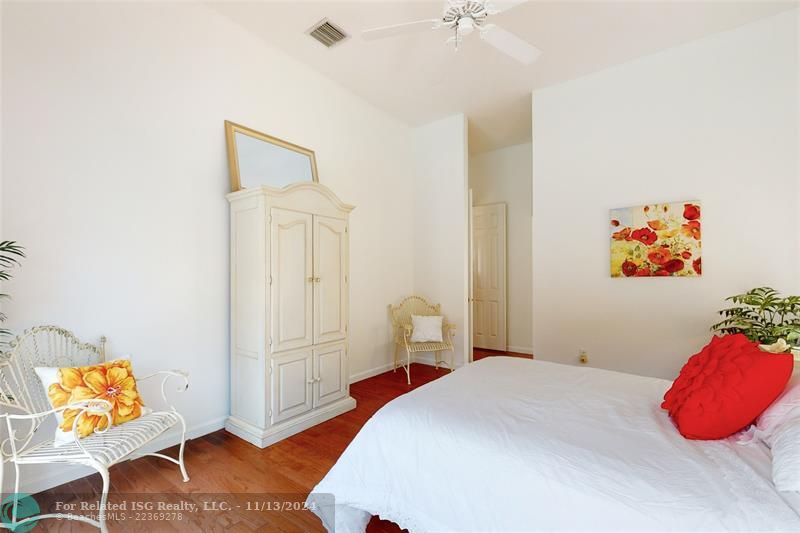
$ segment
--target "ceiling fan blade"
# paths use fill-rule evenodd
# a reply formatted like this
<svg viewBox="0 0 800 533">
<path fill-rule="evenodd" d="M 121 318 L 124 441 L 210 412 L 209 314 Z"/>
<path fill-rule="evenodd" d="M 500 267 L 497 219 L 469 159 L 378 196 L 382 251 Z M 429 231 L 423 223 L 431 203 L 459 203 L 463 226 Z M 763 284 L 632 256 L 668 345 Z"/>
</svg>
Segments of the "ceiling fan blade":
<svg viewBox="0 0 800 533">
<path fill-rule="evenodd" d="M 400 35 L 411 34 L 438 28 L 441 21 L 440 19 L 428 19 L 424 20 L 381 27 L 363 31 L 361 36 L 366 40 L 380 39 Z"/>
<path fill-rule="evenodd" d="M 536 61 L 541 54 L 541 50 L 523 40 L 512 33 L 502 28 L 492 25 L 486 25 L 480 35 L 483 40 L 497 49 L 524 64 L 529 65 Z"/>
<path fill-rule="evenodd" d="M 525 3 L 529 0 L 487 0 L 485 3 L 485 8 L 488 14 L 494 14 L 504 12 L 523 3 Z"/>
</svg>

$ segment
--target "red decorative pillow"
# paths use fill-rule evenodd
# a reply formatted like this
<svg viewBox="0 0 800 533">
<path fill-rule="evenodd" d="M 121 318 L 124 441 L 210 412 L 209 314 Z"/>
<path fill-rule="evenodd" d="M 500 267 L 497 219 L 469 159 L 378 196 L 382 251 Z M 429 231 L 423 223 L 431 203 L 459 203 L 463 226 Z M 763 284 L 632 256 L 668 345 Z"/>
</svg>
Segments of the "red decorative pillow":
<svg viewBox="0 0 800 533">
<path fill-rule="evenodd" d="M 791 376 L 793 368 L 793 358 L 791 354 L 772 354 L 761 351 L 756 343 L 749 340 L 742 334 L 714 337 L 708 345 L 688 360 L 670 389 L 666 393 L 661 407 L 667 410 L 683 436 L 689 439 L 711 440 L 725 438 L 743 429 L 753 422 L 782 392 Z"/>
</svg>

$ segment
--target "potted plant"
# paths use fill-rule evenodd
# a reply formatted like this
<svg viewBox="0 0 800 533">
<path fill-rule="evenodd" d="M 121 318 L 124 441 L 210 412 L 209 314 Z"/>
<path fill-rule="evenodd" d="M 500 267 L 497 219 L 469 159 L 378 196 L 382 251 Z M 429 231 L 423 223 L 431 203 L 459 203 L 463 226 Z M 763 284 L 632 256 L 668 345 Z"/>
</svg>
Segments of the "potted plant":
<svg viewBox="0 0 800 533">
<path fill-rule="evenodd" d="M 712 331 L 722 334 L 731 334 L 742 333 L 749 339 L 764 345 L 777 345 L 781 340 L 788 344 L 780 344 L 785 352 L 800 341 L 800 296 L 782 296 L 774 289 L 767 287 L 759 287 L 742 294 L 731 296 L 725 300 L 736 304 L 718 312 L 724 319 L 711 327 Z"/>
<path fill-rule="evenodd" d="M 11 278 L 10 269 L 20 264 L 18 258 L 25 257 L 23 248 L 14 241 L 2 241 L 0 244 L 0 282 L 5 281 Z M 10 333 L 8 330 L 0 328 L 0 337 L 8 335 Z M 0 312 L 0 322 L 5 321 L 6 315 Z M 8 298 L 8 294 L 0 294 L 0 300 Z"/>
</svg>

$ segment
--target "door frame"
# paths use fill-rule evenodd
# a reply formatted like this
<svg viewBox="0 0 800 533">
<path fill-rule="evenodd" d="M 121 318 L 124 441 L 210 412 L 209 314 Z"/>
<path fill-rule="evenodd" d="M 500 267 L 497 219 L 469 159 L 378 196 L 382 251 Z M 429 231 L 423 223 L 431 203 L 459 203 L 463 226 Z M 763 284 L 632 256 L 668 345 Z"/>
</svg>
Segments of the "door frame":
<svg viewBox="0 0 800 533">
<path fill-rule="evenodd" d="M 503 279 L 501 291 L 503 295 L 503 305 L 502 309 L 505 345 L 502 351 L 508 351 L 508 225 L 508 207 L 506 202 L 493 202 L 476 205 L 472 205 L 472 191 L 470 188 L 469 227 L 469 276 L 470 288 L 469 287 L 470 328 L 469 335 L 470 353 L 469 357 L 472 361 L 474 354 L 474 273 L 473 265 L 474 241 L 473 212 L 475 207 L 485 207 L 502 206 L 503 220 L 503 237 L 505 257 L 503 263 Z"/>
<path fill-rule="evenodd" d="M 468 298 L 467 304 L 468 312 L 468 330 L 465 359 L 466 364 L 472 363 L 474 359 L 473 314 L 474 310 L 473 299 L 474 282 L 473 277 L 474 276 L 473 267 L 472 255 L 474 243 L 473 242 L 473 229 L 472 225 L 473 215 L 473 190 L 470 186 L 468 191 L 467 227 L 468 235 L 467 267 L 468 271 L 468 288 L 467 292 Z"/>
</svg>

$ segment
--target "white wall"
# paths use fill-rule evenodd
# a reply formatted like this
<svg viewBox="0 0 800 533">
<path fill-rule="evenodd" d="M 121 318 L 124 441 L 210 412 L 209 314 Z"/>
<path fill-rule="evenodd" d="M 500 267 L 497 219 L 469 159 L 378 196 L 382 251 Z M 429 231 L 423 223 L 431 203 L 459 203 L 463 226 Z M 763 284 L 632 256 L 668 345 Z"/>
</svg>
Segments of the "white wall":
<svg viewBox="0 0 800 533">
<path fill-rule="evenodd" d="M 531 228 L 532 146 L 530 142 L 473 155 L 469 159 L 469 180 L 473 193 L 473 205 L 503 203 L 507 204 L 507 344 L 510 351 L 532 353 L 531 320 L 532 311 L 531 242 Z"/>
<path fill-rule="evenodd" d="M 587 348 L 591 365 L 672 379 L 686 359 L 706 343 L 724 297 L 766 284 L 788 293 L 800 292 L 798 236 L 798 62 L 797 9 L 746 26 L 534 93 L 533 98 L 534 151 L 533 222 L 533 347 L 537 358 L 576 363 L 578 348 Z M 613 279 L 609 277 L 608 212 L 609 208 L 697 198 L 703 202 L 703 277 L 696 279 L 661 278 Z"/>
<path fill-rule="evenodd" d="M 454 360 L 457 366 L 465 361 L 465 351 L 469 345 L 467 288 L 468 282 L 467 186 L 468 182 L 467 149 L 467 125 L 464 115 L 455 115 L 418 128 L 414 131 L 415 162 L 417 166 L 413 181 L 414 209 L 413 213 L 414 257 L 414 292 L 440 305 L 449 322 L 457 326 Z"/>
<path fill-rule="evenodd" d="M 16 330 L 42 323 L 61 324 L 88 341 L 107 334 L 112 353 L 132 352 L 137 373 L 144 374 L 159 368 L 184 368 L 192 374 L 192 387 L 180 404 L 194 435 L 219 428 L 229 409 L 228 361 L 229 313 L 227 173 L 223 120 L 229 119 L 316 150 L 320 180 L 356 208 L 351 217 L 351 373 L 359 377 L 386 366 L 392 350 L 386 305 L 414 291 L 412 200 L 412 130 L 301 64 L 272 49 L 225 18 L 200 5 L 181 3 L 3 3 L 2 39 L 3 238 L 17 240 L 27 247 L 28 257 L 6 288 L 15 299 L 6 305 L 10 327 Z M 28 490 L 38 489 L 55 479 L 33 481 Z"/>
</svg>

